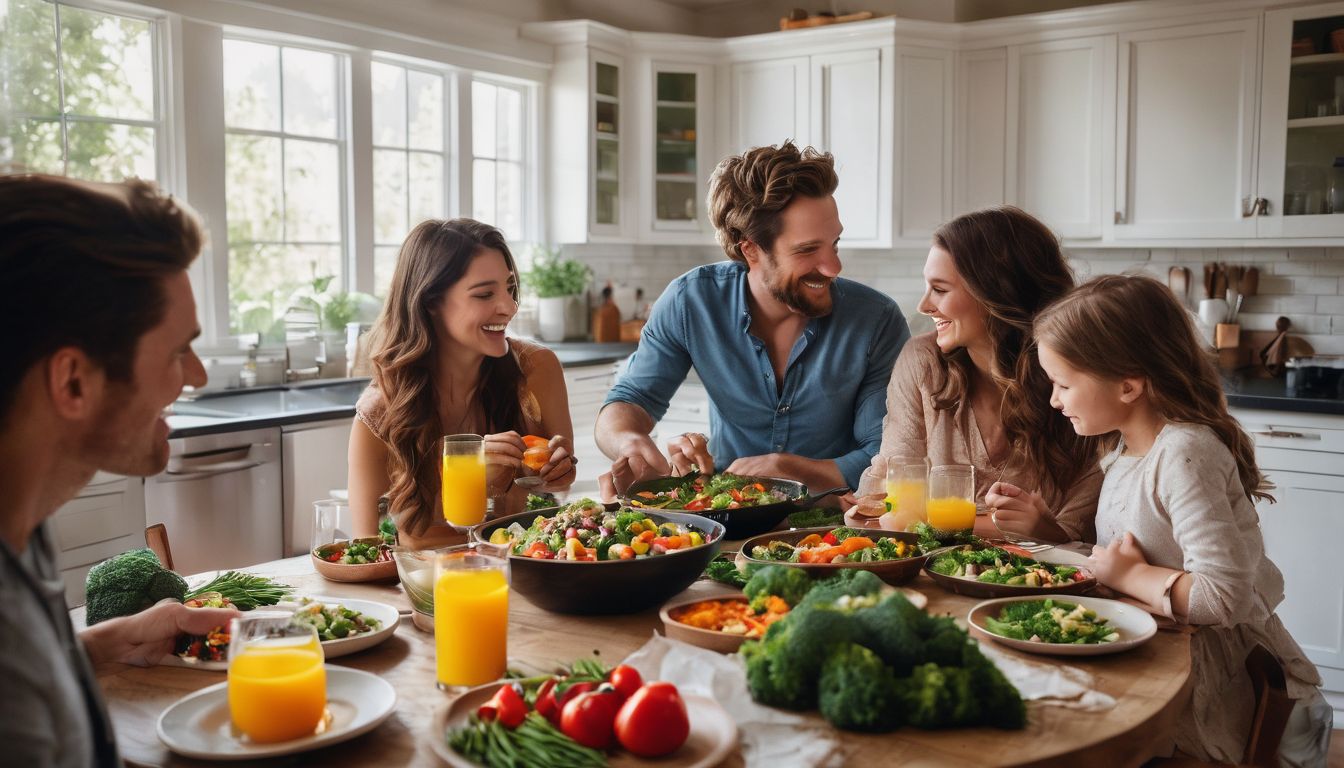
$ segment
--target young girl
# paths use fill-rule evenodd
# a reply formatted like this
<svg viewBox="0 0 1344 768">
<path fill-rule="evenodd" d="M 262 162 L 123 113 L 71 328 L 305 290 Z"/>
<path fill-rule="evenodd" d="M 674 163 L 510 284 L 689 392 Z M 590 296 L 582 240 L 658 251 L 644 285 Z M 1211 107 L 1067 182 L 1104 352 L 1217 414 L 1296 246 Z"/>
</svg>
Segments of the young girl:
<svg viewBox="0 0 1344 768">
<path fill-rule="evenodd" d="M 1243 661 L 1256 643 L 1265 646 L 1283 664 L 1289 696 L 1297 702 L 1282 741 L 1280 755 L 1286 765 L 1323 765 L 1329 740 L 1330 710 L 1318 691 L 1321 678 L 1273 611 L 1283 598 L 1283 576 L 1266 556 L 1254 501 L 1270 500 L 1268 483 L 1256 467 L 1253 444 L 1227 410 L 1219 376 L 1188 315 L 1165 286 L 1146 276 L 1108 276 L 1089 281 L 1041 313 L 1033 324 L 1041 364 L 1053 385 L 1051 404 L 1066 416 L 1079 436 L 1108 436 L 1110 451 L 1100 462 L 1105 473 L 1096 516 L 1097 542 L 1091 562 L 1099 582 L 1176 621 L 1203 626 L 1192 637 L 1193 704 L 1178 727 L 1175 748 L 1205 761 L 1240 762 L 1250 730 L 1254 693 Z"/>
</svg>

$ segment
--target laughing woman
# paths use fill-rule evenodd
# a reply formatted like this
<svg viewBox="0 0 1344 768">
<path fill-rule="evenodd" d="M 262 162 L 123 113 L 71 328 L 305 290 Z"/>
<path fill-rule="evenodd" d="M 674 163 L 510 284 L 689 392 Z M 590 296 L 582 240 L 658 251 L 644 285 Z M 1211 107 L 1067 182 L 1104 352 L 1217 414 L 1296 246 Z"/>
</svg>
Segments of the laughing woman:
<svg viewBox="0 0 1344 768">
<path fill-rule="evenodd" d="M 385 307 L 372 335 L 373 382 L 359 399 L 349 447 L 349 493 L 355 537 L 376 534 L 379 497 L 386 495 L 403 544 L 424 548 L 459 542 L 464 538 L 443 520 L 440 494 L 441 436 L 471 432 L 485 436 L 487 495 L 496 500 L 496 513 L 522 510 L 527 493 L 513 484 L 525 450 L 523 434 L 548 436 L 552 451 L 550 461 L 537 472 L 550 487 L 566 487 L 575 479 L 571 423 L 562 369 L 554 353 L 541 346 L 505 337 L 505 327 L 517 311 L 518 282 L 513 258 L 499 229 L 469 219 L 427 220 L 411 231 L 401 248 Z"/>
<path fill-rule="evenodd" d="M 863 491 L 878 491 L 889 457 L 928 461 L 932 465 L 974 465 L 976 473 L 976 502 L 994 515 L 977 519 L 977 533 L 993 536 L 1001 530 L 1045 541 L 1094 540 L 1093 522 L 1101 479 L 1093 441 L 1079 437 L 1055 416 L 1049 403 L 1052 386 L 1036 364 L 1030 334 L 1034 315 L 1075 286 L 1073 276 L 1052 233 L 1043 223 L 1016 207 L 1000 207 L 964 214 L 937 230 L 923 270 L 927 289 L 917 309 L 935 322 L 935 331 L 912 339 L 900 353 L 889 382 L 881 448 L 867 472 Z M 880 493 L 859 499 L 858 514 L 880 513 Z"/>
</svg>

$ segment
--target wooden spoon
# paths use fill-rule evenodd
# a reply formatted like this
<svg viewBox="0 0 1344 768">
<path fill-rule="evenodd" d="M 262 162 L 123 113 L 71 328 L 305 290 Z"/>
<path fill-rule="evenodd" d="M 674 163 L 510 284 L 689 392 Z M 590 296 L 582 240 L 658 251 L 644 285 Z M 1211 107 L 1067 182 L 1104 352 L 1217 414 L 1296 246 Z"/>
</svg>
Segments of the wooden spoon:
<svg viewBox="0 0 1344 768">
<path fill-rule="evenodd" d="M 1241 277 L 1240 286 L 1240 293 L 1244 296 L 1250 297 L 1256 295 L 1258 291 L 1259 269 L 1253 266 L 1246 269 Z"/>
<path fill-rule="evenodd" d="M 1188 268 L 1181 266 L 1173 266 L 1169 269 L 1168 278 L 1168 284 L 1173 293 L 1184 306 L 1187 302 L 1187 298 L 1189 287 L 1190 274 Z"/>
</svg>

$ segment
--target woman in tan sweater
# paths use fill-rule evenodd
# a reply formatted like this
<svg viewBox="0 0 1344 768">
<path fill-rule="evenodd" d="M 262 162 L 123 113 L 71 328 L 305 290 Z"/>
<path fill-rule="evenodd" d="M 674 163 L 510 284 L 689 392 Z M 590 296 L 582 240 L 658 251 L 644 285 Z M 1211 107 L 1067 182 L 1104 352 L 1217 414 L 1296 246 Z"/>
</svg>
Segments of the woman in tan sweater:
<svg viewBox="0 0 1344 768">
<path fill-rule="evenodd" d="M 889 382 L 881 448 L 865 477 L 856 513 L 881 514 L 881 485 L 889 458 L 925 460 L 932 466 L 955 464 L 975 466 L 977 506 L 992 513 L 977 519 L 977 533 L 997 536 L 1001 530 L 1044 541 L 1094 540 L 1092 520 L 1101 479 L 1093 440 L 1079 437 L 1055 417 L 1049 404 L 1050 384 L 1035 362 L 1030 333 L 1034 315 L 1075 285 L 1055 237 L 1043 223 L 1016 207 L 998 207 L 966 214 L 945 224 L 935 233 L 923 272 L 927 287 L 917 309 L 935 322 L 935 331 L 912 339 L 901 352 Z"/>
</svg>

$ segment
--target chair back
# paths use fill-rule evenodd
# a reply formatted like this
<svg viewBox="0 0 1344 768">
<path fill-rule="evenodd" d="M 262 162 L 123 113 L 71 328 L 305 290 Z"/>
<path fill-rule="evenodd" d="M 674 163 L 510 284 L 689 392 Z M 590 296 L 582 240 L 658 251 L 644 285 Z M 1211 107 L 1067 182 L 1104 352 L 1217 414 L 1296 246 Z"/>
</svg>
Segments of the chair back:
<svg viewBox="0 0 1344 768">
<path fill-rule="evenodd" d="M 1283 669 L 1278 659 L 1262 645 L 1258 644 L 1247 655 L 1245 666 L 1253 684 L 1255 703 L 1249 737 L 1242 765 L 1279 767 L 1278 753 L 1281 740 L 1295 702 L 1288 696 Z"/>
<path fill-rule="evenodd" d="M 158 523 L 147 527 L 145 531 L 146 546 L 154 552 L 164 567 L 172 571 L 174 566 L 165 525 Z"/>
</svg>

